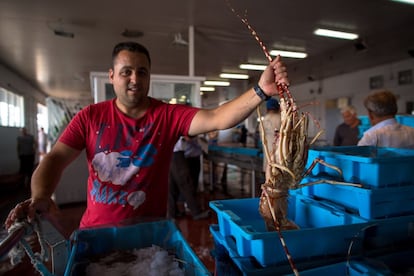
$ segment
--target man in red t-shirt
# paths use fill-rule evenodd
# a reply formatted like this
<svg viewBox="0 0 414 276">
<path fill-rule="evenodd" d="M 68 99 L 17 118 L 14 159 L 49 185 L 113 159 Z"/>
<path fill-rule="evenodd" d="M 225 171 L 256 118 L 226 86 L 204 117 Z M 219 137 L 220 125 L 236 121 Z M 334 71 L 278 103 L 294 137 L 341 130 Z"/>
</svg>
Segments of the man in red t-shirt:
<svg viewBox="0 0 414 276">
<path fill-rule="evenodd" d="M 262 74 L 257 85 L 231 101 L 214 109 L 203 109 L 182 105 L 173 105 L 162 102 L 148 96 L 150 81 L 151 60 L 148 50 L 143 46 L 134 42 L 123 42 L 115 46 L 112 55 L 113 64 L 109 71 L 109 77 L 116 95 L 115 99 L 87 106 L 74 117 L 50 152 L 41 162 L 33 175 L 31 198 L 19 204 L 10 213 L 5 223 L 8 229 L 16 219 L 26 217 L 33 218 L 35 211 L 47 212 L 53 205 L 52 196 L 65 168 L 85 149 L 87 155 L 89 174 L 87 190 L 87 208 L 82 218 L 80 227 L 88 227 L 106 224 L 115 224 L 125 220 L 137 217 L 165 217 L 167 209 L 168 187 L 168 173 L 174 145 L 180 136 L 192 136 L 216 130 L 231 128 L 249 116 L 262 101 L 278 93 L 277 84 L 288 84 L 286 69 L 279 57 L 275 58 Z"/>
</svg>

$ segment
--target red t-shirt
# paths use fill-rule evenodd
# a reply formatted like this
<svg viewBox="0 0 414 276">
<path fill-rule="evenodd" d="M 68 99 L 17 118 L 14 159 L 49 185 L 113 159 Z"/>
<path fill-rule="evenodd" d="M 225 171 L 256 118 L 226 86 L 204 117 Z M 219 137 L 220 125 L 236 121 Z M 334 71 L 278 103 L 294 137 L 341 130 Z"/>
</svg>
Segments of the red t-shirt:
<svg viewBox="0 0 414 276">
<path fill-rule="evenodd" d="M 69 124 L 58 141 L 78 150 L 86 149 L 89 173 L 87 192 L 87 207 L 80 224 L 80 228 L 106 224 L 114 225 L 126 219 L 136 217 L 148 217 L 157 218 L 166 216 L 168 193 L 168 173 L 174 145 L 179 137 L 187 134 L 192 120 L 198 109 L 191 106 L 167 104 L 152 98 L 150 106 L 143 117 L 139 119 L 133 119 L 120 112 L 115 103 L 115 99 L 87 106 L 78 113 Z"/>
</svg>

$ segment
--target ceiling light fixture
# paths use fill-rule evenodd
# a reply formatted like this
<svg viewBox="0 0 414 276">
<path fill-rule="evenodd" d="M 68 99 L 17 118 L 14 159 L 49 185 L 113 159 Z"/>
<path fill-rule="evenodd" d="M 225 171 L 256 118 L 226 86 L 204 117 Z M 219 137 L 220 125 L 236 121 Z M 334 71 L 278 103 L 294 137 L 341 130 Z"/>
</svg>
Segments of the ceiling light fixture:
<svg viewBox="0 0 414 276">
<path fill-rule="evenodd" d="M 47 21 L 46 24 L 49 29 L 53 31 L 54 35 L 69 38 L 74 38 L 74 33 L 72 32 L 66 31 L 69 24 L 65 23 L 62 19 L 59 19 L 55 21 Z"/>
<path fill-rule="evenodd" d="M 246 74 L 242 74 L 226 73 L 221 73 L 220 76 L 220 78 L 237 79 L 249 79 L 249 76 Z"/>
<path fill-rule="evenodd" d="M 357 51 L 363 51 L 368 49 L 366 48 L 368 48 L 366 43 L 362 40 L 359 40 L 355 42 L 354 45 L 354 46 Z"/>
<path fill-rule="evenodd" d="M 136 38 L 140 37 L 144 35 L 143 32 L 136 30 L 125 29 L 121 34 L 123 36 L 129 38 Z"/>
<path fill-rule="evenodd" d="M 302 52 L 297 52 L 281 50 L 271 50 L 270 53 L 270 55 L 276 56 L 279 55 L 283 57 L 296 58 L 306 58 L 307 56 L 307 54 Z"/>
<path fill-rule="evenodd" d="M 204 85 L 211 86 L 230 86 L 230 82 L 226 81 L 204 81 Z"/>
<path fill-rule="evenodd" d="M 264 69 L 268 66 L 267 65 L 251 64 L 240 64 L 239 67 L 240 69 L 251 70 L 257 70 L 261 71 L 266 70 Z"/>
<path fill-rule="evenodd" d="M 414 4 L 414 0 L 393 0 L 391 1 L 397 2 L 409 4 Z"/>
<path fill-rule="evenodd" d="M 70 32 L 68 32 L 61 30 L 54 30 L 54 33 L 55 35 L 69 38 L 74 38 L 74 33 Z"/>
<path fill-rule="evenodd" d="M 200 91 L 209 92 L 215 91 L 215 87 L 201 86 L 200 89 Z"/>
<path fill-rule="evenodd" d="M 342 39 L 353 40 L 358 38 L 358 35 L 353 33 L 343 32 L 339 31 L 335 31 L 326 29 L 318 29 L 314 31 L 315 36 L 316 35 L 329 37 Z"/>
</svg>

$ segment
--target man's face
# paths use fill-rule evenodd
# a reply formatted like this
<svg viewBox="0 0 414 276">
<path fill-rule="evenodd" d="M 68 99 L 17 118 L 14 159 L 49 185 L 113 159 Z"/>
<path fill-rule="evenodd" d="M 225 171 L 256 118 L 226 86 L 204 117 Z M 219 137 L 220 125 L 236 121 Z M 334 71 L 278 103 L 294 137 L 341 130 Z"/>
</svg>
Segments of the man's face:
<svg viewBox="0 0 414 276">
<path fill-rule="evenodd" d="M 128 108 L 133 108 L 139 106 L 148 95 L 150 82 L 150 66 L 149 61 L 145 54 L 132 52 L 123 49 L 118 55 L 114 62 L 114 69 L 109 69 L 109 75 L 110 81 L 113 85 L 115 93 L 121 105 L 122 105 Z"/>
<path fill-rule="evenodd" d="M 354 114 L 348 111 L 346 111 L 342 114 L 344 122 L 344 123 L 348 125 L 352 125 L 355 121 L 357 119 L 356 114 Z"/>
</svg>

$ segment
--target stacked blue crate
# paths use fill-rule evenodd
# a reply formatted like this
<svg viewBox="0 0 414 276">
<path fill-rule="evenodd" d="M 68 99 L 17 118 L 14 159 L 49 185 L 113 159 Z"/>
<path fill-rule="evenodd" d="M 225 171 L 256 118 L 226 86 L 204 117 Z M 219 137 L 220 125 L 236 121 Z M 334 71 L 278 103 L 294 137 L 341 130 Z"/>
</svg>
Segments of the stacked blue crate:
<svg viewBox="0 0 414 276">
<path fill-rule="evenodd" d="M 289 243 L 292 256 L 297 260 L 305 261 L 311 258 L 324 257 L 328 255 L 344 257 L 349 246 L 349 241 L 366 226 L 367 220 L 354 215 L 345 213 L 329 206 L 301 196 L 294 196 L 289 202 L 289 212 L 288 217 L 300 226 L 300 230 L 291 230 L 284 233 L 285 238 Z M 221 200 L 210 202 L 210 207 L 217 213 L 218 223 L 220 230 L 220 234 L 224 237 L 226 246 L 241 257 L 253 257 L 260 265 L 265 266 L 282 264 L 287 261 L 277 233 L 267 231 L 263 219 L 258 212 L 259 198 L 249 198 L 247 199 Z"/>
<path fill-rule="evenodd" d="M 371 275 L 380 276 L 387 276 L 396 275 L 397 271 L 401 275 L 409 275 L 409 267 L 412 266 L 412 257 L 414 253 L 414 249 L 409 249 L 403 251 L 384 254 L 380 256 L 376 256 L 358 257 L 345 261 L 339 258 L 335 259 L 321 258 L 310 260 L 312 261 L 295 263 L 295 265 L 300 275 L 313 276 L 328 275 L 367 276 Z M 257 276 L 276 275 L 294 275 L 290 266 L 286 264 L 282 264 L 275 266 L 260 266 L 250 257 L 240 257 L 235 253 L 230 251 L 226 245 L 226 241 L 220 233 L 218 225 L 211 225 L 210 230 L 214 239 L 215 247 L 213 254 L 215 256 L 217 265 L 216 274 L 219 275 L 236 276 L 241 275 Z"/>
<path fill-rule="evenodd" d="M 321 164 L 317 164 L 312 171 L 312 175 L 318 178 L 327 176 L 342 181 L 361 184 L 367 188 L 378 188 L 409 185 L 414 184 L 414 172 L 413 168 L 414 160 L 414 149 L 405 149 L 365 146 L 345 146 L 343 147 L 323 147 L 310 149 L 308 153 L 308 158 L 306 167 L 309 167 L 314 160 L 318 158 L 342 170 L 342 175 L 333 169 Z"/>
<path fill-rule="evenodd" d="M 345 173 L 340 177 L 336 171 L 316 166 L 313 176 L 304 179 L 303 183 L 310 182 L 323 178 L 364 184 L 361 188 L 357 187 L 322 184 L 302 188 L 291 192 L 288 210 L 288 217 L 300 226 L 300 230 L 291 230 L 282 232 L 294 262 L 303 275 L 320 275 L 335 271 L 334 275 L 393 275 L 390 271 L 371 266 L 365 260 L 357 262 L 357 272 L 342 274 L 344 267 L 352 270 L 352 266 L 345 259 L 369 255 L 380 263 L 385 266 L 384 260 L 379 260 L 386 254 L 397 254 L 406 247 L 414 248 L 414 174 L 412 167 L 414 160 L 414 150 L 361 147 L 326 147 L 309 151 L 308 166 L 316 157 L 340 167 Z M 258 210 L 258 199 L 237 199 L 210 202 L 210 207 L 217 213 L 218 225 L 211 225 L 210 230 L 218 247 L 222 248 L 243 275 L 254 275 L 289 274 L 289 265 L 278 236 L 276 232 L 267 232 Z"/>
<path fill-rule="evenodd" d="M 414 127 L 414 115 L 396 115 L 396 120 L 401 124 L 406 125 L 412 127 Z"/>
<path fill-rule="evenodd" d="M 309 197 L 320 200 L 321 199 L 336 203 L 344 207 L 349 212 L 357 214 L 362 217 L 368 219 L 393 217 L 397 216 L 414 214 L 414 185 L 409 185 L 398 187 L 372 188 L 361 188 L 341 185 L 321 184 L 301 188 L 298 192 Z M 312 182 L 318 180 L 318 178 L 306 178 L 302 183 Z"/>
<path fill-rule="evenodd" d="M 350 146 L 346 147 L 326 147 L 309 149 L 307 167 L 311 166 L 313 160 L 320 159 L 341 169 L 342 176 L 335 170 L 319 163 L 313 168 L 311 175 L 303 179 L 302 184 L 317 181 L 323 179 L 340 181 L 362 185 L 362 187 L 326 184 L 320 184 L 304 187 L 298 190 L 299 193 L 313 199 L 322 200 L 341 206 L 350 212 L 369 220 L 410 215 L 414 215 L 414 149 L 408 149 L 362 146 Z"/>
<path fill-rule="evenodd" d="M 369 118 L 365 115 L 360 115 L 362 116 L 358 116 L 358 118 L 360 121 L 361 122 L 359 126 L 358 127 L 359 131 L 358 136 L 359 139 L 362 138 L 364 132 L 370 128 L 371 126 Z"/>
<path fill-rule="evenodd" d="M 361 252 L 373 254 L 404 245 L 412 238 L 413 234 L 412 224 L 414 223 L 414 216 L 403 216 L 381 220 L 373 220 L 369 221 L 353 214 L 348 213 L 334 205 L 321 201 L 317 201 L 293 192 L 289 202 L 288 217 L 299 225 L 299 230 L 281 231 L 294 262 L 299 269 L 307 270 L 336 263 L 344 262 L 348 256 L 359 256 Z M 225 254 L 244 275 L 266 275 L 266 273 L 284 273 L 290 269 L 286 255 L 276 232 L 268 232 L 258 210 L 259 198 L 254 198 L 210 201 L 210 206 L 217 214 L 218 224 L 210 227 L 215 243 L 224 248 Z M 215 263 L 220 267 L 228 269 L 230 267 L 227 263 L 223 265 L 220 257 Z"/>
<path fill-rule="evenodd" d="M 412 224 L 411 218 L 414 214 L 414 172 L 413 168 L 414 160 L 414 150 L 410 149 L 384 148 L 378 147 L 329 147 L 309 149 L 308 167 L 316 157 L 340 168 L 343 173 L 342 177 L 335 171 L 320 164 L 316 165 L 311 176 L 304 179 L 303 184 L 316 181 L 321 179 L 336 180 L 354 183 L 362 184 L 362 187 L 358 187 L 327 184 L 322 184 L 304 187 L 298 190 L 297 193 L 316 200 L 321 200 L 342 207 L 348 212 L 359 216 L 368 219 L 369 223 L 394 221 L 395 228 L 392 227 L 379 235 L 403 235 L 409 245 L 413 248 L 413 230 L 408 225 Z M 409 124 L 409 120 L 402 122 L 406 116 L 397 116 L 400 123 Z M 397 231 L 402 227 L 403 232 Z M 408 228 L 404 229 L 405 224 Z"/>
</svg>

